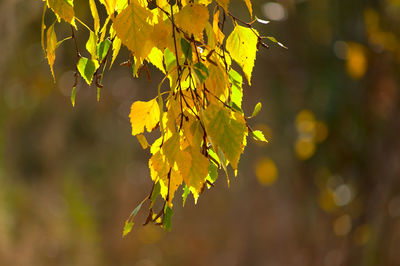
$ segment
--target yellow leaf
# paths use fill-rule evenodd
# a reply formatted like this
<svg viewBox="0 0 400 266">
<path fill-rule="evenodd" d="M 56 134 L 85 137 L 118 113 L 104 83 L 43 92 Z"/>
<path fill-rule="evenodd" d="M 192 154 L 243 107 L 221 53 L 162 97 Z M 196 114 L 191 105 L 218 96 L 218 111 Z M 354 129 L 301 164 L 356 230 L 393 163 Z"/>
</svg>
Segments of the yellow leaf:
<svg viewBox="0 0 400 266">
<path fill-rule="evenodd" d="M 234 113 L 223 106 L 219 105 L 210 105 L 203 113 L 204 125 L 209 138 L 211 139 L 212 143 L 215 148 L 219 147 L 230 162 L 233 168 L 236 169 L 240 158 L 240 156 L 244 149 L 244 140 L 247 133 L 247 126 L 242 114 Z"/>
<path fill-rule="evenodd" d="M 206 176 L 207 178 L 208 172 L 209 160 L 201 153 L 199 147 L 193 147 L 189 146 L 188 148 L 180 152 L 178 158 L 177 163 L 179 170 L 183 177 L 183 179 L 188 187 L 194 189 L 198 193 L 200 193 L 203 186 L 206 181 Z"/>
<path fill-rule="evenodd" d="M 180 151 L 179 147 L 180 137 L 179 133 L 175 133 L 166 141 L 165 142 L 162 147 L 162 152 L 166 158 L 168 162 L 171 166 L 174 165 L 175 162 L 178 155 Z"/>
<path fill-rule="evenodd" d="M 182 175 L 180 173 L 177 169 L 172 168 L 171 171 L 170 176 L 169 195 L 168 202 L 170 206 L 171 207 L 172 207 L 172 203 L 174 196 L 175 192 L 176 192 L 183 181 Z"/>
<path fill-rule="evenodd" d="M 45 16 L 47 8 L 47 4 L 45 4 L 43 10 L 41 24 L 41 45 L 44 53 L 46 53 L 46 51 L 44 43 L 44 34 L 46 27 L 44 20 L 45 20 Z"/>
<path fill-rule="evenodd" d="M 113 64 L 119 53 L 121 46 L 121 40 L 117 37 L 116 36 L 112 44 L 113 48 L 113 53 L 112 60 L 110 65 L 110 69 Z"/>
<path fill-rule="evenodd" d="M 157 102 L 157 98 L 154 99 L 147 102 L 141 101 L 137 101 L 133 103 L 131 107 L 131 111 L 129 116 L 132 127 L 132 135 L 136 135 L 144 132 L 144 127 L 146 127 L 147 131 L 150 132 L 153 130 L 159 121 L 160 115 L 159 107 Z"/>
<path fill-rule="evenodd" d="M 170 170 L 170 167 L 167 161 L 165 156 L 159 151 L 156 153 L 150 158 L 149 163 L 149 167 L 151 175 L 152 180 L 156 182 L 157 181 L 159 180 L 161 188 L 160 194 L 165 200 L 167 193 L 168 195 L 168 179 L 167 177 Z"/>
<path fill-rule="evenodd" d="M 56 34 L 54 30 L 54 27 L 55 23 L 54 23 L 48 28 L 47 32 L 46 37 L 47 35 L 47 45 L 46 47 L 47 59 L 50 66 L 51 72 L 54 80 L 55 82 L 55 77 L 53 67 L 56 56 L 55 51 L 57 47 L 57 39 Z"/>
<path fill-rule="evenodd" d="M 218 25 L 219 23 L 219 10 L 216 10 L 218 11 L 214 14 L 213 21 L 213 31 L 215 38 L 215 39 L 218 44 L 222 44 L 225 37 L 225 36 L 220 29 Z"/>
<path fill-rule="evenodd" d="M 172 34 L 172 26 L 170 20 L 164 20 L 154 25 L 154 29 L 152 35 L 152 40 L 155 46 L 159 48 L 162 52 L 165 48 L 169 46 L 169 44 Z"/>
<path fill-rule="evenodd" d="M 209 13 L 207 7 L 203 5 L 199 4 L 195 4 L 189 3 L 191 4 L 186 5 L 182 10 L 177 13 L 175 17 L 175 22 L 177 26 L 185 31 L 186 33 L 193 34 L 198 37 L 201 37 L 204 29 L 209 18 Z"/>
<path fill-rule="evenodd" d="M 75 16 L 73 5 L 73 0 L 47 0 L 47 5 L 48 3 L 49 8 L 51 8 L 56 15 L 59 21 L 61 18 L 75 27 L 76 27 L 74 18 Z"/>
<path fill-rule="evenodd" d="M 99 0 L 106 8 L 108 15 L 111 16 L 113 15 L 115 10 L 116 4 L 116 0 Z"/>
<path fill-rule="evenodd" d="M 258 38 L 257 38 L 255 30 L 237 25 L 233 31 L 230 35 L 227 40 L 226 47 L 228 51 L 234 60 L 241 66 L 246 77 L 251 86 L 251 75 L 256 55 Z"/>
<path fill-rule="evenodd" d="M 163 64 L 164 56 L 162 51 L 156 47 L 153 47 L 150 53 L 147 58 L 148 61 L 155 66 L 161 71 L 165 74 L 165 70 Z"/>
<path fill-rule="evenodd" d="M 225 11 L 228 11 L 228 7 L 230 0 L 216 0 L 219 5 L 223 7 Z"/>
<path fill-rule="evenodd" d="M 253 10 L 252 9 L 252 5 L 251 0 L 244 0 L 247 7 L 249 11 L 251 18 L 253 15 L 252 14 Z"/>
<path fill-rule="evenodd" d="M 140 134 L 136 135 L 136 136 L 143 149 L 145 149 L 149 147 L 149 145 L 146 138 L 143 134 Z"/>
<path fill-rule="evenodd" d="M 89 53 L 91 54 L 91 58 L 93 59 L 97 59 L 96 48 L 97 50 L 97 35 L 92 31 L 90 31 L 89 34 L 89 38 L 86 44 L 86 48 Z"/>
<path fill-rule="evenodd" d="M 221 98 L 221 96 L 225 98 L 220 99 L 223 100 L 226 98 L 228 92 L 227 90 L 228 78 L 222 66 L 216 66 L 212 64 L 211 63 L 208 67 L 209 75 L 205 82 L 207 88 L 213 96 L 210 96 L 209 99 L 211 101 L 218 101 L 215 97 Z"/>
<path fill-rule="evenodd" d="M 89 0 L 90 8 L 92 16 L 94 20 L 94 26 L 95 34 L 97 35 L 99 31 L 100 27 L 100 22 L 98 13 L 96 5 L 94 0 Z"/>
<path fill-rule="evenodd" d="M 145 21 L 153 14 L 138 3 L 138 0 L 132 0 L 130 5 L 126 8 L 118 15 L 114 21 L 113 26 L 114 29 L 118 38 L 120 38 L 123 44 L 127 46 L 139 61 L 143 60 L 149 53 L 152 48 L 152 35 L 153 27 Z"/>
</svg>

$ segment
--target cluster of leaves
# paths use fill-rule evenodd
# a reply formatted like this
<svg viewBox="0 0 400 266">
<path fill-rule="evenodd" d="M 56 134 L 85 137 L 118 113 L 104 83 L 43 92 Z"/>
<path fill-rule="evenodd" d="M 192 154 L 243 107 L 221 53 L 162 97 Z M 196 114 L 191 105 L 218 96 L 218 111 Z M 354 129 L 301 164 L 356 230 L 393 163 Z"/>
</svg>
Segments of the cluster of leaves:
<svg viewBox="0 0 400 266">
<path fill-rule="evenodd" d="M 179 187 L 183 187 L 183 203 L 191 192 L 196 200 L 206 187 L 212 187 L 218 176 L 218 169 L 224 169 L 229 186 L 228 165 L 232 167 L 236 176 L 240 157 L 245 147 L 248 134 L 260 141 L 266 141 L 261 131 L 251 130 L 246 120 L 256 115 L 261 110 L 261 104 L 257 104 L 252 115 L 246 118 L 242 110 L 243 77 L 231 67 L 234 60 L 241 68 L 248 83 L 251 84 L 251 76 L 257 50 L 260 46 L 269 47 L 262 41 L 266 38 L 276 42 L 274 38 L 261 36 L 253 26 L 254 21 L 265 22 L 258 19 L 248 23 L 236 18 L 228 9 L 230 0 L 99 0 L 98 4 L 93 0 L 89 0 L 91 13 L 94 21 L 92 29 L 76 17 L 74 11 L 73 0 L 46 0 L 43 16 L 42 31 L 42 44 L 54 78 L 53 67 L 56 49 L 64 40 L 72 39 L 75 44 L 77 59 L 75 79 L 71 97 L 72 104 L 75 105 L 75 89 L 80 74 L 88 84 L 95 83 L 100 94 L 102 76 L 107 62 L 112 65 L 118 54 L 122 44 L 130 50 L 131 56 L 127 63 L 133 68 L 133 75 L 137 77 L 143 68 L 147 69 L 146 64 L 151 63 L 166 75 L 158 86 L 158 95 L 150 101 L 135 101 L 131 107 L 130 119 L 132 126 L 132 134 L 137 137 L 144 149 L 150 147 L 151 156 L 149 165 L 153 186 L 149 194 L 132 213 L 125 224 L 123 236 L 131 231 L 134 217 L 145 202 L 150 201 L 149 214 L 145 224 L 152 222 L 170 229 L 173 201 L 174 197 Z M 75 33 L 78 22 L 91 33 L 85 47 L 92 58 L 83 57 L 79 51 Z M 54 28 L 56 22 L 63 20 L 71 25 L 72 35 L 58 42 Z M 58 19 L 46 29 L 44 21 L 47 7 L 52 10 Z M 143 134 L 145 130 L 149 132 L 160 129 L 160 137 L 150 145 Z M 228 17 L 233 23 L 233 30 L 225 39 L 224 26 Z M 102 4 L 108 15 L 102 24 L 97 9 Z M 160 195 L 164 204 L 159 212 L 154 212 L 155 202 Z M 251 0 L 244 0 L 251 16 L 253 18 Z M 162 83 L 169 80 L 169 89 L 162 91 Z M 43 42 L 46 36 L 46 48 Z"/>
</svg>

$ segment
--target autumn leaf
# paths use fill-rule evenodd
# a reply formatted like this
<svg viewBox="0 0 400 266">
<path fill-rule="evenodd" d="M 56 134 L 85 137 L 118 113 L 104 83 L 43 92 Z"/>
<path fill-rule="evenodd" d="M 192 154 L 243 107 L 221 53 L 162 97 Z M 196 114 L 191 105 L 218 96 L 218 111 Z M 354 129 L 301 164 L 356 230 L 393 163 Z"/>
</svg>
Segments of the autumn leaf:
<svg viewBox="0 0 400 266">
<path fill-rule="evenodd" d="M 157 97 L 147 102 L 141 101 L 137 101 L 132 104 L 131 109 L 130 115 L 129 115 L 132 128 L 132 135 L 136 135 L 144 132 L 144 128 L 146 127 L 147 131 L 150 132 L 153 130 L 159 121 L 160 115 L 159 107 L 157 101 Z"/>
<path fill-rule="evenodd" d="M 251 18 L 253 15 L 253 13 L 251 0 L 244 0 L 245 3 L 249 11 Z"/>
<path fill-rule="evenodd" d="M 209 18 L 208 10 L 206 6 L 199 4 L 192 4 L 192 3 L 185 6 L 182 10 L 177 13 L 175 17 L 175 21 L 178 27 L 182 29 L 187 33 L 192 34 L 196 36 L 202 36 L 202 33 Z"/>
<path fill-rule="evenodd" d="M 208 173 L 209 160 L 202 154 L 201 155 L 200 149 L 195 147 L 190 146 L 183 151 L 179 153 L 179 157 L 178 158 L 177 163 L 179 170 L 182 175 L 184 180 L 188 187 L 193 187 L 195 191 L 199 194 L 206 180 Z"/>
<path fill-rule="evenodd" d="M 175 192 L 180 188 L 178 187 L 182 184 L 183 180 L 181 173 L 177 170 L 173 168 L 172 169 L 170 175 L 169 195 L 168 202 L 171 207 L 172 207 L 172 202 L 174 198 Z"/>
<path fill-rule="evenodd" d="M 115 19 L 113 25 L 113 29 L 115 30 L 116 34 L 123 44 L 127 46 L 131 51 L 138 59 L 143 60 L 150 52 L 152 48 L 151 44 L 152 42 L 152 35 L 153 27 L 145 21 L 152 16 L 151 12 L 149 11 L 138 3 L 138 0 L 132 0 L 130 5 L 121 12 Z"/>
<path fill-rule="evenodd" d="M 210 105 L 203 113 L 204 124 L 208 135 L 211 138 L 213 146 L 221 148 L 225 156 L 230 162 L 233 168 L 236 169 L 239 161 L 240 156 L 244 148 L 243 144 L 243 140 L 248 131 L 243 116 L 237 115 L 232 115 L 231 111 L 220 105 Z"/>
<path fill-rule="evenodd" d="M 95 34 L 97 35 L 100 29 L 100 21 L 97 9 L 95 2 L 95 0 L 89 0 L 89 4 L 91 13 L 94 21 L 94 26 Z"/>
<path fill-rule="evenodd" d="M 53 67 L 55 59 L 56 58 L 55 51 L 57 47 L 57 38 L 54 28 L 55 23 L 53 23 L 48 29 L 46 34 L 47 38 L 47 42 L 46 51 L 47 58 L 51 71 L 54 81 L 55 83 L 55 77 Z"/>
<path fill-rule="evenodd" d="M 255 33 L 258 33 L 253 29 L 237 25 L 229 36 L 227 40 L 226 47 L 228 51 L 234 60 L 241 66 L 250 85 L 251 85 L 251 75 L 254 65 L 257 49 L 257 45 L 258 39 Z"/>
<path fill-rule="evenodd" d="M 73 5 L 73 0 L 47 0 L 47 5 L 48 3 L 49 8 L 51 8 L 56 15 L 58 19 L 58 20 L 62 19 L 69 23 L 73 26 L 76 27 L 74 18 L 75 16 Z"/>
</svg>

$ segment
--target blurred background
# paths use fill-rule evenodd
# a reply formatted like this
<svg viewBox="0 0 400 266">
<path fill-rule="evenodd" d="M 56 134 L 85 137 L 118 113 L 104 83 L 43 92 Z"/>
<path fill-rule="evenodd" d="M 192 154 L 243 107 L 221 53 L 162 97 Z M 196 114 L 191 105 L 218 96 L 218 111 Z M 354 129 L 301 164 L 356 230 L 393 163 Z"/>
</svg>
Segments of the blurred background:
<svg viewBox="0 0 400 266">
<path fill-rule="evenodd" d="M 149 192 L 151 185 L 147 163 L 149 152 L 142 150 L 136 138 L 132 136 L 128 117 L 130 105 L 134 100 L 148 100 L 154 97 L 160 74 L 151 68 L 152 83 L 144 76 L 133 80 L 130 69 L 118 65 L 127 59 L 127 52 L 120 55 L 112 70 L 106 74 L 100 102 L 96 102 L 96 88 L 86 86 L 80 79 L 75 109 L 71 107 L 70 97 L 74 76 L 75 57 L 72 41 L 65 42 L 57 51 L 54 83 L 40 45 L 40 24 L 43 1 L 1 0 L 0 6 L 0 127 L 0 265 L 125 265 L 144 266 L 167 265 L 316 265 L 320 266 L 359 265 L 400 265 L 400 115 L 399 94 L 400 62 L 400 0 L 359 0 L 347 1 L 325 0 L 291 0 L 269 1 L 253 0 L 254 15 L 272 23 L 255 25 L 261 34 L 275 37 L 287 46 L 288 50 L 272 44 L 270 49 L 259 49 L 251 88 L 245 85 L 244 109 L 249 115 L 256 102 L 262 102 L 263 110 L 251 123 L 255 129 L 263 129 L 270 143 L 265 146 L 250 140 L 239 165 L 239 177 L 232 180 L 229 190 L 224 177 L 220 178 L 212 189 L 205 191 L 196 206 L 191 196 L 183 209 L 181 197 L 176 197 L 171 233 L 153 225 L 141 226 L 147 213 L 143 211 L 137 216 L 134 231 L 123 240 L 121 236 L 124 221 L 132 210 Z M 77 16 L 91 26 L 92 22 L 86 1 L 75 1 Z M 243 1 L 231 0 L 231 11 L 237 16 L 250 21 Z M 55 25 L 59 40 L 71 34 L 68 25 Z M 77 38 L 83 48 L 88 37 L 87 32 L 80 30 Z M 55 18 L 48 12 L 45 23 L 50 24 Z"/>
</svg>

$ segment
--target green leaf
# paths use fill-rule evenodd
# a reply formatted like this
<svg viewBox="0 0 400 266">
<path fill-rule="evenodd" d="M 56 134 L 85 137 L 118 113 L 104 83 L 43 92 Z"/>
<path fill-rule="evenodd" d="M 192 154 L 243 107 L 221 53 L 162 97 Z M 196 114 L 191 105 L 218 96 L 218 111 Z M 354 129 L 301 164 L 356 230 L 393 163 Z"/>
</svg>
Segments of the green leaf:
<svg viewBox="0 0 400 266">
<path fill-rule="evenodd" d="M 231 102 L 230 106 L 237 111 L 241 113 L 243 113 L 242 108 L 242 102 L 243 94 L 242 87 L 243 79 L 241 75 L 237 72 L 235 70 L 231 69 L 228 73 L 230 82 L 232 83 L 231 92 Z"/>
<path fill-rule="evenodd" d="M 190 193 L 190 190 L 186 184 L 183 188 L 183 192 L 182 196 L 183 200 L 183 205 L 184 207 L 187 198 Z"/>
<path fill-rule="evenodd" d="M 92 81 L 93 76 L 95 72 L 98 67 L 98 62 L 94 60 L 91 60 L 87 58 L 83 57 L 81 57 L 77 65 L 78 70 L 82 77 L 84 78 L 88 85 L 90 85 Z"/>
<path fill-rule="evenodd" d="M 268 140 L 267 140 L 262 132 L 263 131 L 258 130 L 254 130 L 253 132 L 252 130 L 252 135 L 255 140 L 268 143 Z"/>
<path fill-rule="evenodd" d="M 164 212 L 163 227 L 169 231 L 171 231 L 171 220 L 173 213 L 172 209 L 168 206 L 166 206 Z"/>
<path fill-rule="evenodd" d="M 76 87 L 74 87 L 72 88 L 71 97 L 71 101 L 73 108 L 75 106 L 75 102 L 76 92 Z"/>
<path fill-rule="evenodd" d="M 207 134 L 211 139 L 214 146 L 220 148 L 223 152 L 225 156 L 229 161 L 234 169 L 237 169 L 240 156 L 244 148 L 243 141 L 245 134 L 247 134 L 247 128 L 243 116 L 238 114 L 232 114 L 231 111 L 223 106 L 217 105 L 210 105 L 203 113 L 204 122 Z"/>
<path fill-rule="evenodd" d="M 151 201 L 150 207 L 151 209 L 154 205 L 157 199 L 160 194 L 161 190 L 161 186 L 159 181 L 157 181 L 154 186 L 152 194 L 150 199 Z"/>
<path fill-rule="evenodd" d="M 201 62 L 197 62 L 194 66 L 194 68 L 193 68 L 196 75 L 199 79 L 200 83 L 204 83 L 207 78 L 209 75 L 209 71 L 207 67 L 202 63 Z"/>
<path fill-rule="evenodd" d="M 185 58 L 186 59 L 190 62 L 192 62 L 192 47 L 190 43 L 184 38 L 181 38 L 181 47 L 183 54 Z"/>
<path fill-rule="evenodd" d="M 123 230 L 123 237 L 124 237 L 131 232 L 131 231 L 133 227 L 134 223 L 131 219 L 131 221 L 126 220 L 125 223 Z"/>
<path fill-rule="evenodd" d="M 132 212 L 129 217 L 125 222 L 125 224 L 123 230 L 123 237 L 124 237 L 131 232 L 132 229 L 134 224 L 133 219 L 137 214 L 145 201 L 144 199 Z"/>
<path fill-rule="evenodd" d="M 106 58 L 106 56 L 111 45 L 111 41 L 108 39 L 106 39 L 97 45 L 96 51 L 99 61 L 102 61 L 105 56 Z"/>
<path fill-rule="evenodd" d="M 213 183 L 217 180 L 218 176 L 218 167 L 213 163 L 212 163 L 209 165 L 208 172 L 207 180 L 211 182 L 212 183 Z"/>
<path fill-rule="evenodd" d="M 205 77 L 201 71 L 199 69 L 195 68 L 194 67 L 194 71 L 200 82 L 200 83 L 204 83 L 204 81 L 205 81 L 207 77 Z"/>
<path fill-rule="evenodd" d="M 208 69 L 202 62 L 198 62 L 193 66 L 196 68 L 200 70 L 205 73 L 208 78 L 209 73 Z"/>
<path fill-rule="evenodd" d="M 176 64 L 176 58 L 174 53 L 167 48 L 166 48 L 164 52 L 164 58 L 166 67 L 166 71 L 169 72 Z"/>
<path fill-rule="evenodd" d="M 233 59 L 241 66 L 250 85 L 251 85 L 251 76 L 254 65 L 257 49 L 258 38 L 256 34 L 258 34 L 256 30 L 241 26 L 237 25 L 229 36 L 226 43 L 226 48 L 230 54 Z"/>
<path fill-rule="evenodd" d="M 260 111 L 262 107 L 262 105 L 260 101 L 259 103 L 256 104 L 258 105 L 256 105 L 252 114 L 250 117 L 251 118 L 256 116 Z"/>
</svg>

